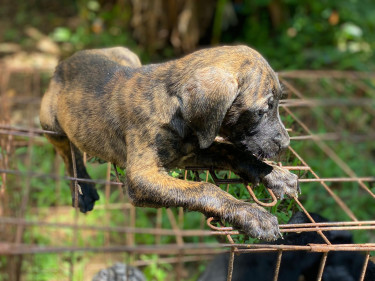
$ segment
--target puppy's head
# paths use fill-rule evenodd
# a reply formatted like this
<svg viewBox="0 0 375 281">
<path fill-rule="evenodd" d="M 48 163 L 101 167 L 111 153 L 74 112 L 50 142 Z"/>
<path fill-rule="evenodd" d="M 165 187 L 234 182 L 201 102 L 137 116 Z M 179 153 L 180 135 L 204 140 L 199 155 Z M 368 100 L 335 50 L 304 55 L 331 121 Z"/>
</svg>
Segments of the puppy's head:
<svg viewBox="0 0 375 281">
<path fill-rule="evenodd" d="M 195 131 L 202 149 L 206 148 L 211 145 L 217 135 L 224 137 L 240 149 L 248 151 L 262 158 L 272 158 L 289 145 L 289 136 L 279 117 L 278 104 L 282 91 L 277 76 L 264 58 L 257 52 L 245 46 L 236 47 L 220 47 L 206 52 L 204 56 L 209 58 L 210 66 L 197 68 L 188 73 L 190 78 L 183 86 L 180 98 L 182 106 L 182 114 L 189 127 Z"/>
<path fill-rule="evenodd" d="M 248 151 L 261 158 L 271 158 L 287 148 L 290 142 L 289 136 L 285 128 L 280 119 L 278 107 L 279 99 L 281 98 L 282 92 L 277 76 L 265 60 L 263 59 L 246 72 L 239 78 L 239 93 L 228 111 L 223 122 L 221 133 L 238 148 Z"/>
</svg>

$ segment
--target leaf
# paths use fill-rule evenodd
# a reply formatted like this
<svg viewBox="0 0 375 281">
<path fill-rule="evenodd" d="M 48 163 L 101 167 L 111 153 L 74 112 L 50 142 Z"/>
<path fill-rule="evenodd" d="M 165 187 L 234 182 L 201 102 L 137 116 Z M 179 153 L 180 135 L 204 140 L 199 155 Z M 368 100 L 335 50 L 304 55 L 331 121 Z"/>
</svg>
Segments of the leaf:
<svg viewBox="0 0 375 281">
<path fill-rule="evenodd" d="M 343 34 L 345 37 L 349 39 L 354 38 L 358 38 L 362 37 L 363 33 L 362 29 L 358 26 L 352 23 L 348 22 L 349 23 L 344 23 L 341 28 L 342 28 Z"/>
<path fill-rule="evenodd" d="M 57 42 L 67 42 L 70 40 L 71 36 L 72 35 L 70 30 L 68 28 L 64 27 L 57 27 L 52 34 L 52 39 Z"/>
</svg>

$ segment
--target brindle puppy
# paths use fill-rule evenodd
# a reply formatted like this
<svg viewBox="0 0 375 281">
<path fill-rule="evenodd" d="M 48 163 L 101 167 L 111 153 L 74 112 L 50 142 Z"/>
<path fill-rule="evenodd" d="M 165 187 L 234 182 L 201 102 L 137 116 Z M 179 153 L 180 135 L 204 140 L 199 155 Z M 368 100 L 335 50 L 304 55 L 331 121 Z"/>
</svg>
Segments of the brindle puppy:
<svg viewBox="0 0 375 281">
<path fill-rule="evenodd" d="M 279 234 L 277 219 L 260 206 L 240 201 L 211 183 L 183 181 L 169 176 L 167 172 L 170 168 L 200 165 L 232 170 L 248 181 L 255 183 L 262 182 L 279 196 L 297 196 L 299 189 L 297 176 L 272 164 L 265 163 L 261 159 L 275 156 L 289 145 L 289 137 L 279 117 L 278 102 L 281 96 L 280 84 L 276 75 L 264 58 L 257 52 L 246 46 L 226 46 L 201 50 L 174 61 L 165 63 L 132 68 L 118 64 L 102 51 L 81 51 L 59 64 L 42 103 L 40 118 L 43 129 L 64 133 L 67 137 L 48 136 L 70 168 L 71 156 L 69 148 L 69 139 L 79 150 L 108 161 L 126 169 L 126 185 L 134 206 L 180 207 L 218 217 L 238 227 L 249 235 L 266 239 L 276 239 Z M 83 212 L 91 210 L 97 195 L 93 185 L 80 183 L 84 194 L 80 196 L 80 207 Z M 82 156 L 76 148 L 78 177 L 89 177 L 82 163 Z M 232 144 L 215 141 L 216 136 L 220 136 Z"/>
</svg>

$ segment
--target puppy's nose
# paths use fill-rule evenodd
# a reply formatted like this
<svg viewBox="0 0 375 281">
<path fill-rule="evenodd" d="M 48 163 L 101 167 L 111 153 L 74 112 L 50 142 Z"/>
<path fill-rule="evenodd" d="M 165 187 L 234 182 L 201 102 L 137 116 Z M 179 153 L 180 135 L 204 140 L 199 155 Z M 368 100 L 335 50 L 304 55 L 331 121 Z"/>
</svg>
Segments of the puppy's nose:
<svg viewBox="0 0 375 281">
<path fill-rule="evenodd" d="M 289 146 L 290 142 L 290 139 L 288 134 L 284 134 L 278 133 L 274 140 L 277 145 L 279 146 L 280 150 L 284 150 L 285 149 Z"/>
</svg>

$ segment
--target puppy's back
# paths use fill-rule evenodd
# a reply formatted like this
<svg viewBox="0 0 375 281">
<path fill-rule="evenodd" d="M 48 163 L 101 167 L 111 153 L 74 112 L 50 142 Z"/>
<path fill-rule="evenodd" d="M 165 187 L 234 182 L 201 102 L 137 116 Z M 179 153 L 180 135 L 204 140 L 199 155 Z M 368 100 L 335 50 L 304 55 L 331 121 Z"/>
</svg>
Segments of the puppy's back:
<svg viewBox="0 0 375 281">
<path fill-rule="evenodd" d="M 106 93 L 110 92 L 107 88 L 112 86 L 117 77 L 128 79 L 133 75 L 133 69 L 140 67 L 141 65 L 138 56 L 126 48 L 120 47 L 113 47 L 115 48 L 97 49 L 80 51 L 63 61 L 57 66 L 48 88 L 42 100 L 40 115 L 40 120 L 41 124 L 44 129 L 64 133 L 57 121 L 57 105 L 59 101 L 59 97 L 66 95 L 91 95 L 95 95 L 96 98 L 100 98 Z"/>
<path fill-rule="evenodd" d="M 99 49 L 89 50 L 88 52 L 100 54 L 104 55 L 109 59 L 123 66 L 129 66 L 127 67 L 137 68 L 141 66 L 141 63 L 137 55 L 128 49 L 123 47 L 115 47 L 111 48 Z"/>
</svg>

